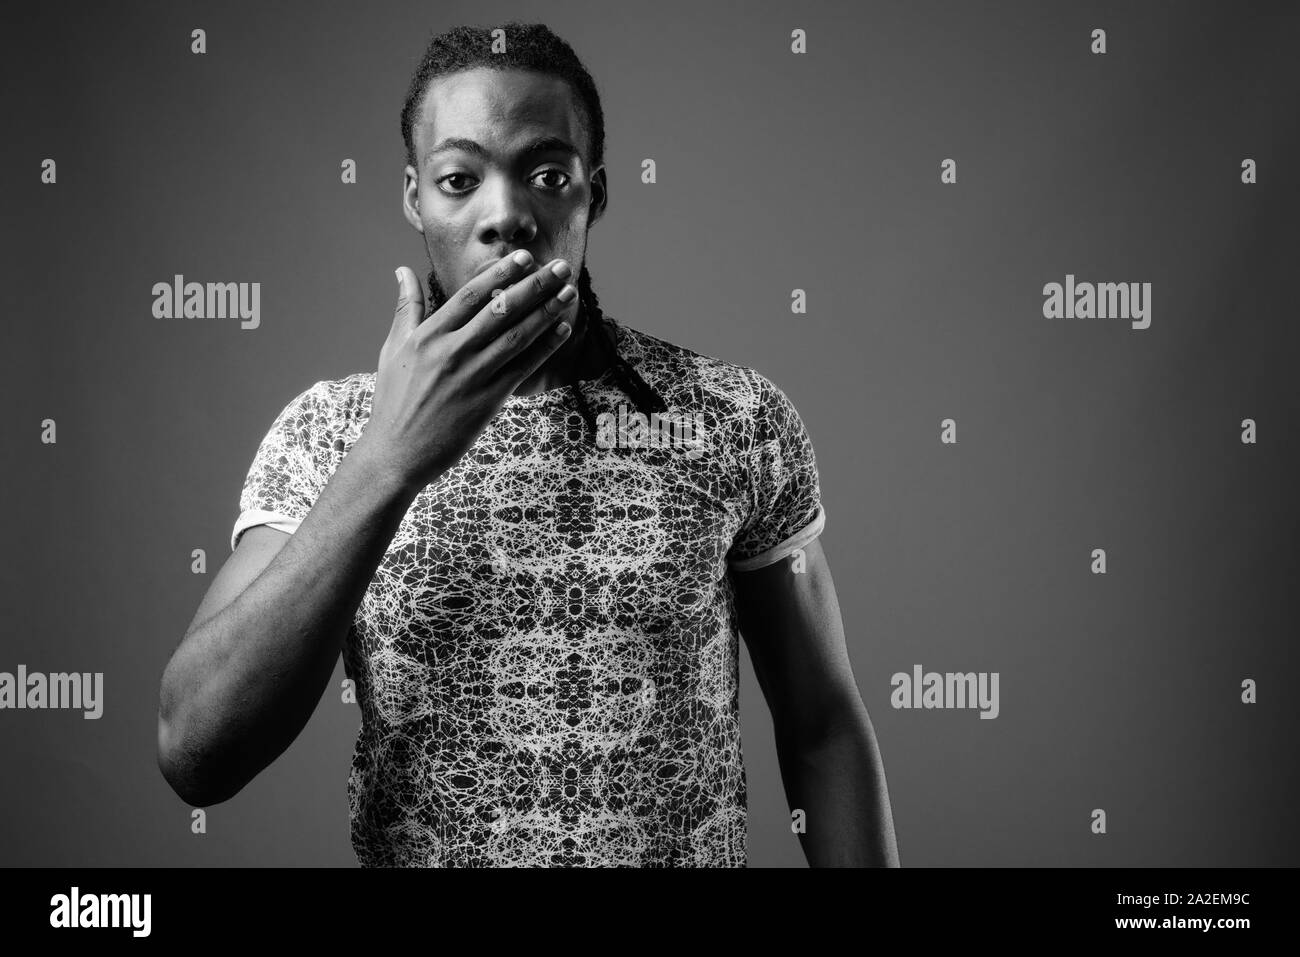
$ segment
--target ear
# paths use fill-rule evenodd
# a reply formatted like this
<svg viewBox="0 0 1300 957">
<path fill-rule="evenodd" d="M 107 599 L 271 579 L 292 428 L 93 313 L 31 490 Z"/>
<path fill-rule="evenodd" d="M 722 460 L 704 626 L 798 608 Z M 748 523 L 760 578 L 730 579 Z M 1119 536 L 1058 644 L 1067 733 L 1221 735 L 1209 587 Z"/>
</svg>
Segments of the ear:
<svg viewBox="0 0 1300 957">
<path fill-rule="evenodd" d="M 419 185 L 418 174 L 414 167 L 407 165 L 404 172 L 404 180 L 402 190 L 402 212 L 409 224 L 418 232 L 423 233 L 424 229 L 419 210 Z"/>
<path fill-rule="evenodd" d="M 607 191 L 606 166 L 602 165 L 593 172 L 591 179 L 591 188 L 592 198 L 590 203 L 587 227 L 589 229 L 603 216 L 607 206 L 608 193 Z"/>
</svg>

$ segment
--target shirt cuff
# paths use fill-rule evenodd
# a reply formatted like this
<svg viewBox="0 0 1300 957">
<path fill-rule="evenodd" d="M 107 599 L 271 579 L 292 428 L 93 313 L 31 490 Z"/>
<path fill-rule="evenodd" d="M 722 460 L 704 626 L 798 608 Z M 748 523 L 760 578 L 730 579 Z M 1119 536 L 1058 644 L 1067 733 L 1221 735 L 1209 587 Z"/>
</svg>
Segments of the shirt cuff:
<svg viewBox="0 0 1300 957">
<path fill-rule="evenodd" d="M 810 522 L 802 529 L 775 546 L 757 555 L 741 560 L 734 560 L 729 563 L 731 570 L 744 572 L 766 566 L 787 557 L 795 551 L 803 547 L 819 536 L 823 530 L 825 522 L 825 509 L 819 505 L 818 511 Z"/>
<path fill-rule="evenodd" d="M 278 530 L 292 535 L 301 523 L 301 519 L 296 519 L 277 512 L 259 509 L 249 509 L 241 513 L 233 528 L 230 542 L 232 552 L 236 549 L 239 536 L 248 528 L 258 525 L 267 525 Z"/>
</svg>

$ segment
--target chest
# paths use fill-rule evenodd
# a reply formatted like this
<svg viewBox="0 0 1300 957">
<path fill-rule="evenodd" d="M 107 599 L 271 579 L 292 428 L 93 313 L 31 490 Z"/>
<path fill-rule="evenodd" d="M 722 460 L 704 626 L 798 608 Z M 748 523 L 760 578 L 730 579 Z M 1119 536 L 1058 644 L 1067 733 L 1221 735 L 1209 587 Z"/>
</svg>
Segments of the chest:
<svg viewBox="0 0 1300 957">
<path fill-rule="evenodd" d="M 454 468 L 420 491 L 405 515 L 380 564 L 358 612 L 362 628 L 368 615 L 384 617 L 392 627 L 453 631 L 479 627 L 487 620 L 523 622 L 549 616 L 553 626 L 568 616 L 574 623 L 632 617 L 649 626 L 715 597 L 727 573 L 726 557 L 746 513 L 746 494 L 721 456 L 689 456 L 670 448 L 603 450 L 575 434 L 537 428 L 503 418 L 477 442 Z"/>
</svg>

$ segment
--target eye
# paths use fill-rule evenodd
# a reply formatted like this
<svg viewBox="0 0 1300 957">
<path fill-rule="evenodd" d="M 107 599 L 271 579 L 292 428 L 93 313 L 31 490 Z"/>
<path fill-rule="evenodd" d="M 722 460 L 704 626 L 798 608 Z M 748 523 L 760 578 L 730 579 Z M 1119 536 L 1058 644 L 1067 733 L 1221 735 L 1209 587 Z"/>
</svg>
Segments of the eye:
<svg viewBox="0 0 1300 957">
<path fill-rule="evenodd" d="M 538 171 L 534 178 L 549 175 L 563 177 L 563 182 L 555 185 L 541 187 L 551 191 L 558 191 L 564 188 L 567 184 L 569 180 L 569 175 L 562 170 L 557 168 L 550 168 Z"/>
<path fill-rule="evenodd" d="M 457 172 L 448 174 L 434 181 L 439 184 L 449 180 L 471 178 L 469 174 Z M 450 195 L 457 195 L 464 190 L 451 190 Z M 449 191 L 444 189 L 443 192 L 449 192 Z"/>
<path fill-rule="evenodd" d="M 550 192 L 558 192 L 564 189 L 568 184 L 570 179 L 569 174 L 558 168 L 549 168 L 538 171 L 532 178 L 534 180 L 546 176 L 561 177 L 562 181 L 558 183 L 541 184 L 541 188 Z M 436 181 L 441 191 L 450 195 L 461 195 L 468 192 L 468 187 L 458 189 L 453 185 L 451 190 L 442 188 L 441 184 L 453 180 L 475 179 L 469 173 L 455 172 L 440 177 Z"/>
</svg>

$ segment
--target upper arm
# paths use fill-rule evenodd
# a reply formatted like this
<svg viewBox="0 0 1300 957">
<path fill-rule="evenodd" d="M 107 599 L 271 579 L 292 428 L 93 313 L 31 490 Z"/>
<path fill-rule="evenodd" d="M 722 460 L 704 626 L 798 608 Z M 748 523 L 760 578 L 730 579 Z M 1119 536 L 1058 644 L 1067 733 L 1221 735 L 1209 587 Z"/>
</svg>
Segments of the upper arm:
<svg viewBox="0 0 1300 957">
<path fill-rule="evenodd" d="M 773 719 L 777 735 L 818 735 L 862 706 L 849 660 L 838 601 L 831 573 L 818 538 L 803 546 L 804 570 L 799 572 L 789 557 L 750 571 L 732 571 L 740 628 Z"/>
<path fill-rule="evenodd" d="M 223 564 L 207 591 L 186 633 L 186 637 L 197 627 L 212 618 L 235 600 L 266 568 L 291 537 L 289 534 L 266 525 L 258 525 L 249 528 L 241 534 L 236 548 Z"/>
<path fill-rule="evenodd" d="M 186 637 L 231 604 L 263 572 L 290 537 L 290 531 L 309 513 L 324 483 L 322 449 L 334 446 L 337 405 L 331 399 L 330 381 L 320 381 L 300 392 L 281 409 L 261 441 L 245 477 L 239 498 L 239 516 L 231 532 L 231 553 L 212 582 L 186 632 Z M 270 526 L 274 520 L 281 528 Z"/>
</svg>

